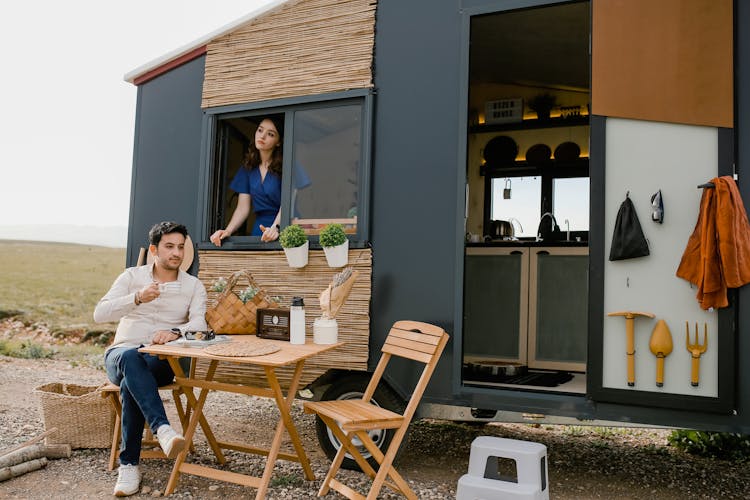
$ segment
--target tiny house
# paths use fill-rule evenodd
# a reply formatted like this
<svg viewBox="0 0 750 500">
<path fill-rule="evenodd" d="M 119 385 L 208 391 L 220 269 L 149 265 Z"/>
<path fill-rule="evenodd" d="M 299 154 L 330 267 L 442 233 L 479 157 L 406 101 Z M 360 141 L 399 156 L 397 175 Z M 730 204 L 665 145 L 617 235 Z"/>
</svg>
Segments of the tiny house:
<svg viewBox="0 0 750 500">
<path fill-rule="evenodd" d="M 344 223 L 350 242 L 349 263 L 361 272 L 339 322 L 347 355 L 315 361 L 304 380 L 315 397 L 341 398 L 361 391 L 391 323 L 402 318 L 437 323 L 452 337 L 423 400 L 421 415 L 441 418 L 565 422 L 596 421 L 669 426 L 750 433 L 750 364 L 742 361 L 750 352 L 750 293 L 747 288 L 729 290 L 729 307 L 703 311 L 695 297 L 697 288 L 674 275 L 697 219 L 704 183 L 718 176 L 733 176 L 745 201 L 750 199 L 750 186 L 740 174 L 748 160 L 750 66 L 750 5 L 730 0 L 555 1 L 551 0 L 292 0 L 279 1 L 125 75 L 138 89 L 128 248 L 128 264 L 134 264 L 150 224 L 168 218 L 186 223 L 198 248 L 191 271 L 207 285 L 237 269 L 247 269 L 273 295 L 306 297 L 308 323 L 314 319 L 317 298 L 336 270 L 326 267 L 316 236 L 320 226 L 332 220 Z M 229 186 L 262 115 L 283 116 L 282 225 L 301 224 L 311 237 L 310 265 L 302 269 L 289 269 L 278 243 L 265 243 L 242 228 L 218 248 L 209 242 L 210 233 L 226 226 L 237 200 Z M 625 199 L 630 199 L 649 249 L 647 256 L 609 261 L 618 212 Z M 384 405 L 402 405 L 416 374 L 398 364 L 377 396 Z M 659 323 L 666 325 L 672 350 L 653 347 Z M 227 371 L 225 377 L 249 376 Z"/>
</svg>

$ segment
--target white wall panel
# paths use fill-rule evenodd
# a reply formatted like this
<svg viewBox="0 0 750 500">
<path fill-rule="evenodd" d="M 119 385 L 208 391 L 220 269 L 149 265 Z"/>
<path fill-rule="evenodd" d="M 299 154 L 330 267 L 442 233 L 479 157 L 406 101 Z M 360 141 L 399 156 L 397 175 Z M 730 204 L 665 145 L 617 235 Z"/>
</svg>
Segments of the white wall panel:
<svg viewBox="0 0 750 500">
<path fill-rule="evenodd" d="M 702 191 L 696 187 L 717 175 L 718 132 L 717 128 L 609 118 L 606 127 L 605 224 L 605 259 L 608 259 L 617 212 L 628 190 L 650 248 L 650 256 L 620 261 L 605 261 L 603 387 L 714 397 L 718 396 L 718 357 L 717 312 L 701 310 L 695 297 L 697 290 L 686 281 L 676 277 L 675 273 L 688 239 L 696 223 Z M 665 360 L 664 386 L 659 388 L 655 385 L 656 358 L 648 349 L 651 333 L 658 319 L 664 319 L 672 333 L 673 351 Z M 626 310 L 655 313 L 656 319 L 640 318 L 635 320 L 635 387 L 629 389 L 626 378 L 626 326 L 624 317 L 607 317 L 606 313 Z M 694 325 L 698 321 L 701 343 L 703 338 L 703 324 L 708 323 L 708 350 L 700 360 L 700 386 L 692 387 L 690 383 L 691 357 L 685 346 L 685 321 L 690 323 L 691 340 L 694 340 Z M 662 192 L 665 216 L 663 225 L 652 221 L 650 197 L 660 188 Z"/>
</svg>

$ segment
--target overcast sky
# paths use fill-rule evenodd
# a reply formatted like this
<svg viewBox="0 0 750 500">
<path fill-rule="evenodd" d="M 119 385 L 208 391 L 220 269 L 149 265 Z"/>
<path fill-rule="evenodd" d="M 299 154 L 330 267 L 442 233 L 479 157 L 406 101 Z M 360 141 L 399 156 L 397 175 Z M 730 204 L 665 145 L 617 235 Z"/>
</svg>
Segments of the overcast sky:
<svg viewBox="0 0 750 500">
<path fill-rule="evenodd" d="M 136 87 L 122 79 L 125 74 L 146 63 L 193 41 L 267 4 L 271 0 L 220 0 L 215 2 L 191 0 L 132 0 L 115 2 L 98 0 L 25 0 L 0 4 L 0 46 L 4 47 L 0 69 L 0 89 L 3 113 L 0 119 L 0 225 L 35 224 L 127 225 L 129 206 L 136 94 Z"/>
</svg>

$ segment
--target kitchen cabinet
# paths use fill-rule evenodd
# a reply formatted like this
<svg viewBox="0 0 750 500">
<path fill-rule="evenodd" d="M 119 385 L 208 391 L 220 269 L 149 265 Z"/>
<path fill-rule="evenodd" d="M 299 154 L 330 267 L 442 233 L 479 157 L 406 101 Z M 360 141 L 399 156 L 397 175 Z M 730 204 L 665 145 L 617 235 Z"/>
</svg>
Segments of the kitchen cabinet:
<svg viewBox="0 0 750 500">
<path fill-rule="evenodd" d="M 465 261 L 464 326 L 464 356 L 468 359 L 491 359 L 525 364 L 528 301 L 529 249 L 508 247 L 502 248 L 479 248 L 468 248 Z"/>
<path fill-rule="evenodd" d="M 529 368 L 553 369 L 585 372 L 586 363 L 588 322 L 588 247 L 542 247 L 530 249 L 529 295 L 528 362 Z"/>
<path fill-rule="evenodd" d="M 470 247 L 466 249 L 464 283 L 464 308 L 463 349 L 465 362 L 479 359 L 515 362 L 534 368 L 585 372 L 587 348 L 588 272 L 588 247 L 530 247 L 519 244 L 505 247 Z"/>
</svg>

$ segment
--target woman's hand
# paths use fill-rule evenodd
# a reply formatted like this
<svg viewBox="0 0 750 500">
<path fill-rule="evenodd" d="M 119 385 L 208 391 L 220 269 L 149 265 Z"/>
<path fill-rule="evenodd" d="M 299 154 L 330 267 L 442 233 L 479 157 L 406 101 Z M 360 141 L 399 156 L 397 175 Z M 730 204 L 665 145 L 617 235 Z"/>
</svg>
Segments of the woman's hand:
<svg viewBox="0 0 750 500">
<path fill-rule="evenodd" d="M 225 229 L 220 229 L 213 233 L 210 237 L 210 241 L 215 245 L 219 247 L 221 246 L 221 240 L 231 236 L 231 233 Z"/>
<path fill-rule="evenodd" d="M 279 235 L 278 229 L 276 225 L 269 227 L 264 227 L 263 225 L 259 225 L 260 228 L 263 233 L 261 236 L 261 241 L 266 242 L 274 241 L 278 239 Z"/>
</svg>

